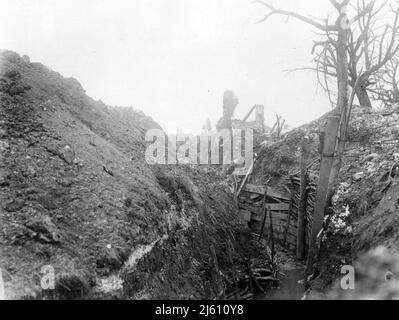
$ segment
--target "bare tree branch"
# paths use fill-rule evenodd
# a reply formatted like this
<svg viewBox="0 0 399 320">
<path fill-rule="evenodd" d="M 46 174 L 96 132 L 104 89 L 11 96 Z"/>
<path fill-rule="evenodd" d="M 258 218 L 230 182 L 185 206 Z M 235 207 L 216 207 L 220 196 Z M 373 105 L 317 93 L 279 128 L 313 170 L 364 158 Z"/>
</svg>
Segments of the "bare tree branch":
<svg viewBox="0 0 399 320">
<path fill-rule="evenodd" d="M 265 21 L 273 15 L 281 15 L 289 17 L 293 17 L 301 21 L 311 25 L 323 31 L 332 31 L 337 30 L 337 26 L 335 25 L 327 25 L 329 24 L 324 25 L 312 19 L 292 11 L 288 11 L 279 9 L 277 9 L 270 4 L 267 3 L 261 0 L 255 0 L 254 2 L 262 5 L 266 7 L 271 11 L 264 15 L 266 16 L 257 22 L 257 23 L 261 23 Z"/>
</svg>

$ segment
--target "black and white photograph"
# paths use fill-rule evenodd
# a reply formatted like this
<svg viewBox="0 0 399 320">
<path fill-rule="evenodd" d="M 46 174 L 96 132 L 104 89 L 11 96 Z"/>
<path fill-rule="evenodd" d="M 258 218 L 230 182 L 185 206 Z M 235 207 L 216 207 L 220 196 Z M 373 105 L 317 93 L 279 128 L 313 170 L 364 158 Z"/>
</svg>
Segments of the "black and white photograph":
<svg viewBox="0 0 399 320">
<path fill-rule="evenodd" d="M 255 318 L 253 308 L 261 306 L 265 316 L 272 300 L 284 312 L 309 301 L 353 300 L 399 300 L 399 0 L 0 0 L 0 300 L 74 300 L 123 301 L 146 308 L 150 319 Z"/>
</svg>

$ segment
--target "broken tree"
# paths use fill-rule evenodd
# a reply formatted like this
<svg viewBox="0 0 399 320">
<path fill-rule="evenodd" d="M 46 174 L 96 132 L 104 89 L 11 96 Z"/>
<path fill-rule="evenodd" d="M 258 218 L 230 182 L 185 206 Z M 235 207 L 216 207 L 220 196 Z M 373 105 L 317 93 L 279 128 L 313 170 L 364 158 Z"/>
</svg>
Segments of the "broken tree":
<svg viewBox="0 0 399 320">
<path fill-rule="evenodd" d="M 328 18 L 322 23 L 292 11 L 277 9 L 273 6 L 262 1 L 255 1 L 267 7 L 269 11 L 260 22 L 266 21 L 273 15 L 281 15 L 294 18 L 311 25 L 321 31 L 327 39 L 323 44 L 326 51 L 330 52 L 335 61 L 331 65 L 337 80 L 337 99 L 336 106 L 331 116 L 328 118 L 322 143 L 320 172 L 316 198 L 312 229 L 307 260 L 306 273 L 313 273 L 313 268 L 314 258 L 317 252 L 317 245 L 322 229 L 325 209 L 328 191 L 334 183 L 335 174 L 331 175 L 338 144 L 338 138 L 340 131 L 345 132 L 345 128 L 350 115 L 348 112 L 348 94 L 349 76 L 348 71 L 349 61 L 348 56 L 349 36 L 351 32 L 349 20 L 345 11 L 351 0 L 346 0 L 339 2 L 335 0 L 329 0 L 337 12 L 337 17 L 334 24 L 330 24 Z M 361 10 L 358 14 L 351 22 L 354 23 L 360 19 L 370 11 L 370 7 L 368 6 Z M 329 75 L 329 71 L 325 68 L 321 68 L 325 76 Z"/>
</svg>

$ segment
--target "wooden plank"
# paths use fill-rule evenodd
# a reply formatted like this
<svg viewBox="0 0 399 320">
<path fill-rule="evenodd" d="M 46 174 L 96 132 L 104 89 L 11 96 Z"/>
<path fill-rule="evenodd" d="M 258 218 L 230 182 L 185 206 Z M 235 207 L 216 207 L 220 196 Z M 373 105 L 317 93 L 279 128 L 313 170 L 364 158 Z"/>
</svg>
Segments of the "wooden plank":
<svg viewBox="0 0 399 320">
<path fill-rule="evenodd" d="M 251 192 L 251 193 L 255 193 L 263 195 L 265 192 L 265 187 L 263 186 L 258 186 L 251 184 L 246 184 L 244 188 L 244 191 Z"/>
<path fill-rule="evenodd" d="M 262 222 L 263 216 L 257 215 L 252 215 L 252 216 L 251 220 L 257 222 Z M 277 225 L 285 227 L 283 226 L 285 226 L 287 222 L 283 220 L 277 220 L 273 223 L 277 226 Z M 265 223 L 268 224 L 268 222 Z M 273 218 L 274 220 L 274 215 Z"/>
<path fill-rule="evenodd" d="M 258 194 L 251 194 L 249 198 L 251 199 L 249 200 L 254 200 L 260 197 L 260 195 Z"/>
<path fill-rule="evenodd" d="M 268 214 L 266 207 L 265 209 L 266 203 L 266 195 L 263 196 L 262 205 L 262 209 L 261 211 L 264 215 L 261 226 L 261 230 L 260 232 L 258 241 L 260 241 L 262 237 L 265 225 L 265 223 L 267 216 L 267 212 Z"/>
<path fill-rule="evenodd" d="M 293 199 L 292 194 L 293 194 L 292 190 L 289 190 L 291 197 L 290 197 L 288 213 L 288 217 L 287 222 L 284 233 L 284 247 L 286 244 L 286 240 L 288 231 L 292 216 Z"/>
<path fill-rule="evenodd" d="M 271 212 L 271 213 L 273 216 L 273 221 L 274 219 L 276 223 L 282 222 L 280 223 L 287 223 L 288 215 L 277 212 Z M 263 219 L 263 215 L 262 215 L 259 210 L 259 213 L 253 213 L 251 219 L 255 221 L 260 221 Z"/>
<path fill-rule="evenodd" d="M 273 219 L 276 221 L 284 221 L 282 222 L 286 223 L 288 218 L 288 214 L 276 211 L 272 211 Z"/>
<path fill-rule="evenodd" d="M 266 204 L 266 208 L 271 211 L 275 212 L 276 211 L 281 212 L 281 211 L 285 213 L 280 213 L 288 216 L 289 204 L 279 203 L 275 203 L 277 204 Z M 262 214 L 262 210 L 261 207 L 252 205 L 245 203 L 240 202 L 239 204 L 239 208 L 249 211 L 256 214 Z"/>
<path fill-rule="evenodd" d="M 243 119 L 242 121 L 244 122 L 248 121 L 247 120 L 253 112 L 255 110 L 256 106 L 257 105 L 254 105 Z"/>
<path fill-rule="evenodd" d="M 263 195 L 265 192 L 265 187 L 263 186 L 259 186 L 251 184 L 246 184 L 243 190 L 248 192 L 255 193 Z M 289 196 L 282 194 L 273 188 L 269 187 L 267 187 L 267 196 L 285 200 L 289 201 L 290 200 Z"/>
<path fill-rule="evenodd" d="M 290 205 L 285 203 L 275 203 L 273 204 L 270 203 L 266 204 L 266 207 L 269 209 L 267 210 L 276 211 L 288 211 L 290 207 Z"/>
</svg>

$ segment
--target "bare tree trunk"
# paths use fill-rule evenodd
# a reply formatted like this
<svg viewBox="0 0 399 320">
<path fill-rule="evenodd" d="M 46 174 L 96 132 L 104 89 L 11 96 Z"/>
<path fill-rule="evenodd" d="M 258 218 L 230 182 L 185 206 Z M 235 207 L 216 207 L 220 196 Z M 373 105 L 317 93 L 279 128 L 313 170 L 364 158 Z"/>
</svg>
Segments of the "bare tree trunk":
<svg viewBox="0 0 399 320">
<path fill-rule="evenodd" d="M 398 86 L 396 86 L 393 91 L 393 104 L 398 103 L 399 103 L 399 89 L 396 87 Z"/>
<path fill-rule="evenodd" d="M 364 108 L 372 108 L 371 100 L 370 99 L 367 91 L 364 87 L 360 85 L 359 87 L 355 89 L 356 91 L 356 95 L 358 99 L 360 106 Z"/>
<path fill-rule="evenodd" d="M 347 137 L 347 129 L 348 127 L 354 100 L 356 93 L 355 89 L 358 85 L 358 80 L 354 83 L 354 88 L 352 91 L 349 102 L 348 107 L 348 111 L 343 113 L 341 117 L 340 127 L 337 147 L 336 150 L 336 154 L 332 169 L 330 175 L 330 181 L 328 190 L 327 195 L 327 202 L 333 196 L 334 192 L 334 185 L 339 173 L 342 163 L 343 154 L 344 154 Z"/>
<path fill-rule="evenodd" d="M 347 113 L 348 99 L 348 57 L 347 53 L 348 31 L 340 27 L 338 32 L 337 47 L 337 73 L 338 97 L 337 106 L 335 110 L 335 115 L 329 118 L 326 129 L 325 134 L 321 161 L 319 178 L 313 220 L 309 249 L 305 274 L 312 274 L 315 255 L 317 254 L 317 237 L 323 225 L 325 208 L 329 186 L 335 182 L 330 180 L 330 176 L 333 164 L 339 130 L 342 114 Z"/>
</svg>

